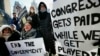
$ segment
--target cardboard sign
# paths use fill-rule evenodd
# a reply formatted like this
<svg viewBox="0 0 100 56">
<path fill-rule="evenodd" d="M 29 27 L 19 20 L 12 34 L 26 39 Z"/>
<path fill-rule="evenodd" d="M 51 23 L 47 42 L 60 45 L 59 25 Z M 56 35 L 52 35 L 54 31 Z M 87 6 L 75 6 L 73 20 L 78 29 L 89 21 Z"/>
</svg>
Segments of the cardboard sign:
<svg viewBox="0 0 100 56">
<path fill-rule="evenodd" d="M 36 39 L 30 39 L 26 40 L 16 41 L 6 42 L 7 48 L 8 48 L 11 55 L 12 56 L 44 56 L 45 52 L 46 54 L 45 50 L 44 43 L 42 38 L 38 38 Z"/>
<path fill-rule="evenodd" d="M 59 41 L 60 45 L 60 47 L 58 44 L 57 48 L 57 52 L 59 53 L 66 54 L 68 56 L 96 56 L 97 54 L 97 50 L 98 46 L 93 46 L 93 43 L 99 40 L 100 38 L 100 0 L 57 0 L 55 1 L 54 2 L 52 11 L 51 9 L 52 24 L 54 32 L 54 34 L 55 38 Z"/>
</svg>

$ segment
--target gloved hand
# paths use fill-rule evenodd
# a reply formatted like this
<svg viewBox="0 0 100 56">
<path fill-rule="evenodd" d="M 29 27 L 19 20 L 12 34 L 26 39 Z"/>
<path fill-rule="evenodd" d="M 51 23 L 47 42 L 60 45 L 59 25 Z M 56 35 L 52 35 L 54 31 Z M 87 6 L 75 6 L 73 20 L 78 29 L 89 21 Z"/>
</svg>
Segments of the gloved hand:
<svg viewBox="0 0 100 56">
<path fill-rule="evenodd" d="M 94 46 L 100 45 L 100 40 L 98 40 L 98 41 L 93 43 L 93 47 Z"/>
<path fill-rule="evenodd" d="M 47 52 L 43 55 L 45 56 L 49 56 L 49 52 Z"/>
</svg>

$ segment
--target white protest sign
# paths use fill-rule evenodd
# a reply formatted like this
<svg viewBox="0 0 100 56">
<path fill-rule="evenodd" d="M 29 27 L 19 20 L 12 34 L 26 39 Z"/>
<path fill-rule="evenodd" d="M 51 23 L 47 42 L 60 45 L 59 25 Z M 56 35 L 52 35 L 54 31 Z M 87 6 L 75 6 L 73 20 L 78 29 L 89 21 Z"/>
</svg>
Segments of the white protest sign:
<svg viewBox="0 0 100 56">
<path fill-rule="evenodd" d="M 30 39 L 26 40 L 16 41 L 6 42 L 6 45 L 9 50 L 9 51 L 11 55 L 12 56 L 44 56 L 45 52 L 46 53 L 43 40 L 42 38 L 37 38 L 35 39 Z"/>
<path fill-rule="evenodd" d="M 100 38 L 100 0 L 55 0 L 53 4 L 53 9 L 51 11 L 52 24 L 54 32 L 54 34 L 55 38 L 59 41 L 60 45 L 57 46 L 57 52 L 63 54 L 67 55 L 68 56 L 96 56 L 97 54 L 97 50 L 98 46 L 93 46 L 93 44 L 94 42 L 99 40 Z"/>
</svg>

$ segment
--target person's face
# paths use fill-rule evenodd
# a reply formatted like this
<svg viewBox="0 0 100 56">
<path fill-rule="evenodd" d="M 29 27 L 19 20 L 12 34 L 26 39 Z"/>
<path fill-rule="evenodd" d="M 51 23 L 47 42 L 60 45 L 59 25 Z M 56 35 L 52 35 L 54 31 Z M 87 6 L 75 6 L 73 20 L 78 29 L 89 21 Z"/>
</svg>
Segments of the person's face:
<svg viewBox="0 0 100 56">
<path fill-rule="evenodd" d="M 34 8 L 32 6 L 30 9 L 30 13 L 31 11 L 32 13 L 35 12 Z"/>
<path fill-rule="evenodd" d="M 31 30 L 32 26 L 28 23 L 27 23 L 24 25 L 24 29 L 27 33 L 27 31 Z"/>
<path fill-rule="evenodd" d="M 42 4 L 41 3 L 40 10 L 42 11 L 46 10 L 45 6 Z"/>
<path fill-rule="evenodd" d="M 16 17 L 16 14 L 13 14 L 13 17 Z"/>
<path fill-rule="evenodd" d="M 3 31 L 3 35 L 6 36 L 10 34 L 11 34 L 11 32 L 9 28 L 5 28 Z"/>
</svg>

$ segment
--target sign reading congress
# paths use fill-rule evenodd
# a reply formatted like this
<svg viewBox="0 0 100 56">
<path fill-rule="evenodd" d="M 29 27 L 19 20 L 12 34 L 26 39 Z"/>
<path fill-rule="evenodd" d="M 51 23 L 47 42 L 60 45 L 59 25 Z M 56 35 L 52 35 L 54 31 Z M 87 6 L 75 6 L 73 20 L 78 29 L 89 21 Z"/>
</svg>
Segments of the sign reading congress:
<svg viewBox="0 0 100 56">
<path fill-rule="evenodd" d="M 54 32 L 54 35 L 57 40 L 61 43 L 61 46 L 57 46 L 57 52 L 68 56 L 96 56 L 97 54 L 97 52 L 98 46 L 93 46 L 93 43 L 99 40 L 100 38 L 100 0 L 56 0 L 53 4 L 53 9 L 51 11 L 52 24 Z"/>
</svg>

